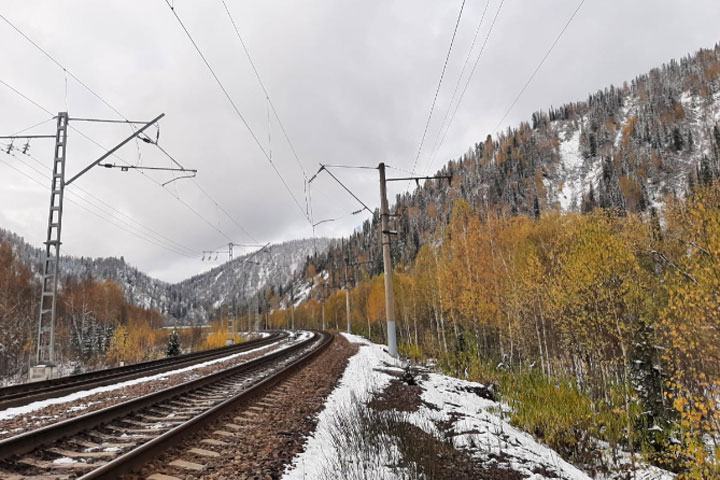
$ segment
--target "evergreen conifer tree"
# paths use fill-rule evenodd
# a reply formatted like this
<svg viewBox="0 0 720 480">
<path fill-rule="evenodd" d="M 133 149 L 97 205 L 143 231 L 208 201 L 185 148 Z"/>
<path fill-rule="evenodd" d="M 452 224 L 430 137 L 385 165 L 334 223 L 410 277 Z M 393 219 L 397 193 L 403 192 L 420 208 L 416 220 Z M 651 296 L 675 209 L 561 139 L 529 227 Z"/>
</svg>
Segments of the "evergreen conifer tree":
<svg viewBox="0 0 720 480">
<path fill-rule="evenodd" d="M 177 331 L 178 330 L 174 329 L 169 337 L 166 352 L 166 356 L 171 357 L 180 355 L 181 352 L 179 336 Z"/>
</svg>

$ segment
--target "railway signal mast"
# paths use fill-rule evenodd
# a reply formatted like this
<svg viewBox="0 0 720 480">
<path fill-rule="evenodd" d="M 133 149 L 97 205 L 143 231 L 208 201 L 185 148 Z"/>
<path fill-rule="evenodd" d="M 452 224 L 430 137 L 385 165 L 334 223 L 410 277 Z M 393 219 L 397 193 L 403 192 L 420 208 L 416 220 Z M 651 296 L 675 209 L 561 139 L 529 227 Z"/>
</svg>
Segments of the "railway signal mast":
<svg viewBox="0 0 720 480">
<path fill-rule="evenodd" d="M 35 365 L 29 370 L 29 381 L 37 381 L 52 378 L 56 375 L 55 354 L 55 333 L 57 292 L 59 276 L 59 265 L 65 188 L 135 138 L 140 136 L 143 132 L 163 118 L 163 114 L 148 122 L 137 122 L 125 120 L 111 120 L 76 118 L 70 118 L 67 112 L 59 112 L 56 118 L 56 135 L 28 135 L 0 136 L 0 139 L 8 139 L 12 141 L 20 139 L 55 138 L 55 144 L 51 183 L 51 190 L 45 249 L 42 268 L 40 306 L 39 311 Z M 66 181 L 66 169 L 68 126 L 71 121 L 110 123 L 119 123 L 142 126 L 134 130 L 132 134 Z M 122 170 L 149 168 L 154 170 L 177 171 L 194 176 L 197 171 L 180 166 L 176 168 L 144 167 L 135 166 L 121 166 Z M 153 141 L 144 135 L 141 139 L 147 143 L 157 144 L 157 140 Z M 105 164 L 105 167 L 112 168 L 117 166 Z"/>
</svg>

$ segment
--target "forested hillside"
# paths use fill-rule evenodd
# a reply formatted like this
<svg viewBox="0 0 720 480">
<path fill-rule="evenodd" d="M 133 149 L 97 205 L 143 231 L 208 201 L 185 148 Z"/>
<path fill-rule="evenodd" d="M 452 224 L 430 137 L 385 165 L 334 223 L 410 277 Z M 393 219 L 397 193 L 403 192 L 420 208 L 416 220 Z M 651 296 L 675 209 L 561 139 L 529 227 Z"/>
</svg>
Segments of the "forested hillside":
<svg viewBox="0 0 720 480">
<path fill-rule="evenodd" d="M 648 73 L 618 88 L 612 87 L 591 95 L 587 100 L 536 113 L 531 121 L 475 145 L 467 154 L 440 170 L 454 176 L 452 184 L 433 182 L 396 199 L 396 235 L 392 239 L 398 334 L 404 353 L 417 358 L 433 358 L 453 374 L 487 382 L 498 382 L 504 399 L 513 406 L 512 420 L 573 460 L 599 473 L 610 460 L 599 455 L 598 441 L 644 455 L 653 462 L 690 478 L 718 478 L 720 465 L 715 445 L 720 437 L 717 404 L 720 393 L 720 183 L 720 45 Z M 325 288 L 314 287 L 309 300 L 295 308 L 296 324 L 319 326 L 323 313 L 330 327 L 344 328 L 345 314 L 344 273 L 345 260 L 370 263 L 350 267 L 352 330 L 384 342 L 386 333 L 378 215 L 340 247 L 306 266 L 305 278 Z M 285 326 L 289 312 L 276 312 L 274 322 Z"/>
<path fill-rule="evenodd" d="M 453 175 L 453 183 L 429 181 L 395 199 L 394 210 L 402 215 L 391 218 L 392 228 L 400 233 L 393 238 L 392 251 L 394 263 L 406 264 L 414 259 L 421 244 L 437 241 L 437 229 L 447 224 L 456 199 L 462 199 L 474 208 L 506 214 L 536 215 L 545 210 L 589 211 L 596 207 L 611 207 L 630 212 L 647 212 L 662 205 L 665 195 L 683 195 L 689 186 L 720 177 L 720 44 L 677 61 L 672 61 L 618 87 L 612 86 L 589 95 L 586 99 L 535 113 L 529 121 L 478 142 L 457 160 L 452 160 L 436 173 Z M 363 224 L 361 231 L 349 237 L 348 250 L 352 257 L 372 261 L 369 273 L 378 274 L 382 268 L 378 232 L 380 218 L 377 214 Z M 338 250 L 329 253 L 326 261 L 338 268 L 344 254 Z"/>
<path fill-rule="evenodd" d="M 59 363 L 64 369 L 75 365 L 85 370 L 98 365 L 115 364 L 120 361 L 135 362 L 161 355 L 166 339 L 158 329 L 164 325 L 164 318 L 156 311 L 135 306 L 128 303 L 119 284 L 110 280 L 100 281 L 88 276 L 80 279 L 66 279 L 58 299 L 56 334 L 56 354 Z M 9 242 L 0 239 L 0 323 L 3 333 L 0 345 L 0 377 L 5 381 L 14 380 L 18 376 L 26 374 L 28 366 L 34 361 L 38 312 L 39 284 L 30 266 L 22 260 Z"/>
<path fill-rule="evenodd" d="M 323 252 L 333 243 L 329 238 L 303 239 L 268 246 L 260 255 L 247 254 L 221 264 L 211 270 L 174 284 L 154 279 L 126 262 L 124 258 L 98 258 L 61 256 L 60 268 L 61 276 L 60 286 L 76 283 L 89 276 L 99 281 L 111 280 L 120 286 L 126 300 L 131 304 L 139 307 L 158 311 L 169 325 L 182 325 L 205 324 L 217 316 L 240 311 L 251 297 L 269 282 L 280 284 L 288 282 L 297 268 L 302 266 L 318 252 Z M 0 242 L 10 245 L 18 258 L 27 264 L 34 277 L 39 275 L 44 251 L 25 242 L 23 238 L 0 228 Z"/>
</svg>

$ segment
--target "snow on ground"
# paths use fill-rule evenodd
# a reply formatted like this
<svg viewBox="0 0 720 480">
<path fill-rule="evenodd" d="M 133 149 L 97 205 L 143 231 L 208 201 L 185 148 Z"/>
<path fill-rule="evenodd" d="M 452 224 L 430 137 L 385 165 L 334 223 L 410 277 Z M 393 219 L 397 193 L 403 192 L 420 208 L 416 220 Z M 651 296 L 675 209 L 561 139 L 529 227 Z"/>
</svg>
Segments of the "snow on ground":
<svg viewBox="0 0 720 480">
<path fill-rule="evenodd" d="M 553 450 L 537 441 L 530 435 L 510 425 L 503 417 L 501 411 L 509 409 L 507 405 L 479 397 L 474 391 L 480 384 L 429 372 L 419 383 L 424 390 L 420 397 L 424 403 L 417 411 L 409 414 L 407 420 L 428 433 L 439 437 L 446 428 L 445 435 L 450 435 L 456 448 L 465 450 L 484 465 L 508 468 L 518 471 L 531 480 L 550 478 L 573 480 L 590 480 L 590 476 L 564 460 Z M 347 472 L 329 472 L 330 459 L 337 457 L 336 444 L 333 440 L 333 427 L 335 420 L 351 408 L 355 399 L 367 404 L 373 394 L 384 390 L 394 377 L 382 371 L 402 367 L 402 362 L 389 356 L 381 345 L 373 344 L 361 337 L 343 334 L 349 341 L 362 344 L 357 354 L 352 357 L 336 388 L 328 398 L 324 410 L 320 413 L 316 430 L 307 440 L 303 452 L 296 456 L 282 479 L 291 480 L 344 477 Z M 396 451 L 392 447 L 377 453 L 378 458 L 373 460 L 375 470 L 369 478 L 392 480 L 398 478 L 389 466 L 397 464 Z M 634 478 L 640 480 L 672 480 L 672 474 L 650 467 L 637 472 Z"/>
<path fill-rule="evenodd" d="M 578 480 L 590 480 L 589 476 L 582 471 L 566 462 L 554 451 L 538 442 L 530 435 L 512 426 L 499 416 L 499 410 L 505 407 L 499 403 L 482 398 L 469 390 L 481 385 L 430 372 L 428 380 L 420 383 L 426 391 L 420 397 L 432 407 L 422 405 L 419 411 L 411 414 L 411 420 L 420 427 L 430 419 L 433 424 L 450 421 L 454 424 L 452 428 L 453 442 L 456 448 L 466 449 L 485 464 L 509 467 L 524 474 L 528 479 L 539 480 L 547 477 L 532 472 L 543 470 L 556 478 Z"/>
<path fill-rule="evenodd" d="M 355 399 L 367 404 L 374 392 L 379 392 L 389 385 L 392 377 L 376 369 L 386 364 L 400 366 L 400 362 L 383 352 L 380 346 L 372 344 L 363 338 L 355 335 L 343 334 L 349 341 L 365 345 L 350 360 L 346 369 L 337 386 L 326 401 L 325 408 L 319 415 L 317 427 L 315 431 L 305 444 L 303 452 L 295 457 L 291 468 L 283 476 L 284 480 L 318 479 L 322 477 L 328 459 L 338 455 L 332 436 L 333 420 L 352 405 Z M 375 478 L 391 480 L 395 478 L 388 467 L 375 472 Z M 383 456 L 390 460 L 392 452 L 378 452 L 378 455 Z M 379 461 L 379 465 L 390 463 L 389 461 Z M 342 472 L 336 472 L 339 476 L 342 479 Z"/>
<path fill-rule="evenodd" d="M 173 375 L 182 373 L 226 361 L 277 345 L 282 341 L 277 341 L 270 344 L 253 349 L 182 368 L 168 371 L 159 374 L 147 376 L 119 383 L 76 392 L 64 396 L 33 402 L 27 405 L 0 410 L 0 420 L 7 419 L 20 415 L 39 410 L 48 406 L 58 404 L 69 402 L 95 394 L 116 390 L 137 384 L 165 378 Z M 300 341 L 307 337 L 303 334 L 297 341 Z M 290 347 L 289 343 L 283 348 Z"/>
</svg>

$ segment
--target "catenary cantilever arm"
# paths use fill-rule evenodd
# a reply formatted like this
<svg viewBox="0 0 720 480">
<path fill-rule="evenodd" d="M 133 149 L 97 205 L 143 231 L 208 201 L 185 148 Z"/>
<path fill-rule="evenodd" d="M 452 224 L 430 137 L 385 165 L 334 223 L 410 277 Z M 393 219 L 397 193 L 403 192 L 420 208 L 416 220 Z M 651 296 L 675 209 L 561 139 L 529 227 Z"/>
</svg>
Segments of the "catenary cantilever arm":
<svg viewBox="0 0 720 480">
<path fill-rule="evenodd" d="M 100 158 L 93 162 L 66 182 L 65 183 L 66 186 L 70 184 L 89 170 L 114 153 L 134 138 L 136 137 L 152 125 L 156 123 L 166 115 L 163 113 L 151 121 L 146 124 L 124 140 L 104 154 Z"/>
</svg>

